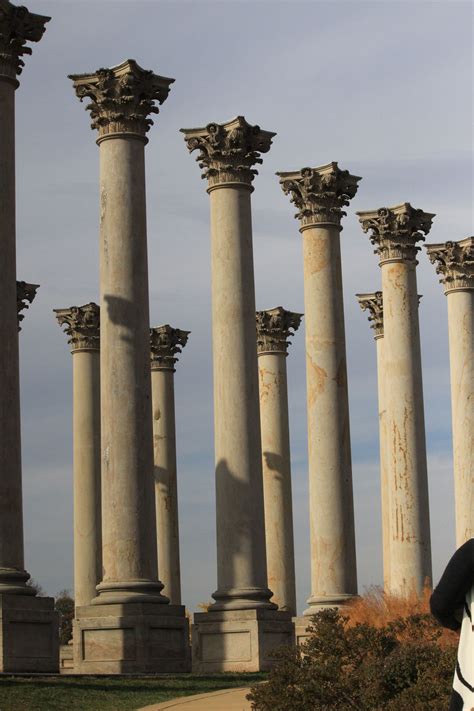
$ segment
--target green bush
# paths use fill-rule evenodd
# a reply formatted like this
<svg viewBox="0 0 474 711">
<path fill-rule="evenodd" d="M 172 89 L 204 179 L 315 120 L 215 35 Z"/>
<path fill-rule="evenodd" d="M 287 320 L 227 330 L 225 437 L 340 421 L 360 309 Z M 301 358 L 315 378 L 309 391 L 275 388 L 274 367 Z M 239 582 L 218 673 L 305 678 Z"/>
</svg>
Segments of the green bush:
<svg viewBox="0 0 474 711">
<path fill-rule="evenodd" d="M 456 647 L 442 647 L 437 643 L 442 631 L 428 614 L 417 614 L 390 622 L 381 628 L 364 623 L 351 626 L 348 619 L 333 609 L 320 612 L 313 617 L 308 640 L 298 648 L 285 647 L 276 652 L 278 663 L 270 673 L 268 682 L 252 688 L 248 697 L 255 711 L 358 711 L 444 711 L 448 708 L 456 655 Z"/>
</svg>

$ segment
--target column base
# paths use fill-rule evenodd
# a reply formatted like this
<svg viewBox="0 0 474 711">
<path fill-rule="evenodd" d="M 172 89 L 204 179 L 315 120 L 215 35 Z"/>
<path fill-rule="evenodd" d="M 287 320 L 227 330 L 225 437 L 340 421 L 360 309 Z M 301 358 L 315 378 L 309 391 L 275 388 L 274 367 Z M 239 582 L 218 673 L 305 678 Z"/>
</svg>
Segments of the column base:
<svg viewBox="0 0 474 711">
<path fill-rule="evenodd" d="M 16 595 L 0 594 L 0 673 L 57 673 L 59 669 L 59 619 L 58 614 L 54 609 L 54 599 L 47 597 L 34 597 L 30 595 Z"/>
<path fill-rule="evenodd" d="M 193 672 L 200 673 L 231 672 L 251 672 L 266 671 L 272 668 L 276 662 L 274 651 L 278 646 L 294 644 L 294 629 L 290 613 L 259 608 L 251 610 L 210 611 L 205 613 L 195 613 L 192 636 Z"/>
<path fill-rule="evenodd" d="M 74 674 L 149 674 L 190 672 L 191 662 L 189 642 L 189 625 L 183 606 L 136 602 L 122 604 L 90 605 L 76 608 L 73 637 L 74 655 Z"/>
<path fill-rule="evenodd" d="M 303 617 L 309 617 L 324 609 L 337 608 L 342 607 L 358 597 L 358 594 L 344 593 L 336 593 L 328 595 L 313 596 L 308 599 L 307 602 L 309 606 L 303 613 Z"/>
</svg>

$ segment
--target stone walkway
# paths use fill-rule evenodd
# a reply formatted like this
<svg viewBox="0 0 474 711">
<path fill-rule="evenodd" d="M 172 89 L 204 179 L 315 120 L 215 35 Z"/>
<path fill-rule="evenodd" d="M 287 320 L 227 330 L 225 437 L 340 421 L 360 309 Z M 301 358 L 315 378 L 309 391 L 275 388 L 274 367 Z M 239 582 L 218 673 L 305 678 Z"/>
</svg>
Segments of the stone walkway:
<svg viewBox="0 0 474 711">
<path fill-rule="evenodd" d="M 238 688 L 222 690 L 216 692 L 183 697 L 142 708 L 137 711 L 226 711 L 251 711 L 250 703 L 245 698 L 251 689 L 247 688 Z"/>
</svg>

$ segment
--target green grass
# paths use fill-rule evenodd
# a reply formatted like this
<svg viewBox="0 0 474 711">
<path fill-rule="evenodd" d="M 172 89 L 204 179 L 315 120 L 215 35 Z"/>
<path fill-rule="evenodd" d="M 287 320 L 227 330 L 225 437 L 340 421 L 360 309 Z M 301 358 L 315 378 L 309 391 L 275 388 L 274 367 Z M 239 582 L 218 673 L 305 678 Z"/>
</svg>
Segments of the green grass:
<svg viewBox="0 0 474 711">
<path fill-rule="evenodd" d="M 239 674 L 227 673 L 212 675 L 183 675 L 152 677 L 91 677 L 73 676 L 14 677 L 10 676 L 0 677 L 0 711 L 134 711 L 144 706 L 168 700 L 176 697 L 209 692 L 227 688 L 249 686 L 264 679 L 266 674 Z"/>
</svg>

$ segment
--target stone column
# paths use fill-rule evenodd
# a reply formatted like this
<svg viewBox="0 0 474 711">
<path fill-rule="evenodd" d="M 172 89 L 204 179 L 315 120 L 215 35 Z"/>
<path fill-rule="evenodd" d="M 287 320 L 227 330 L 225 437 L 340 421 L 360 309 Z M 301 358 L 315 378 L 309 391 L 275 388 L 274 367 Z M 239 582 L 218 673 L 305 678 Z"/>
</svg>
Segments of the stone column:
<svg viewBox="0 0 474 711">
<path fill-rule="evenodd" d="M 100 352 L 101 396 L 102 555 L 103 577 L 92 604 L 76 610 L 79 632 L 76 636 L 75 665 L 81 673 L 141 673 L 147 671 L 179 671 L 186 667 L 184 608 L 173 606 L 167 610 L 168 599 L 161 594 L 163 584 L 158 581 L 156 552 L 151 392 L 144 148 L 151 123 L 150 114 L 159 112 L 153 102 L 164 103 L 172 80 L 144 70 L 133 60 L 126 60 L 120 65 L 91 74 L 71 75 L 78 97 L 91 99 L 86 108 L 91 112 L 92 128 L 98 129 L 100 153 L 100 267 L 101 347 Z M 153 616 L 159 617 L 173 615 L 180 627 L 174 642 L 165 642 L 171 631 L 162 631 Z M 119 633 L 109 624 L 107 630 L 99 630 L 104 617 L 115 618 Z M 163 651 L 167 644 L 175 653 Z M 147 614 L 143 605 L 151 606 Z"/>
<path fill-rule="evenodd" d="M 296 596 L 292 496 L 287 377 L 286 361 L 289 338 L 299 327 L 303 315 L 278 308 L 256 312 L 261 432 L 266 544 L 268 583 L 274 593 L 273 600 L 281 610 L 290 612 L 292 616 L 296 616 Z"/>
<path fill-rule="evenodd" d="M 36 295 L 39 285 L 31 284 L 21 281 L 16 281 L 17 289 L 17 315 L 18 331 L 22 330 L 20 324 L 24 317 L 21 311 L 28 309 L 30 304 L 32 303 Z"/>
<path fill-rule="evenodd" d="M 357 192 L 357 184 L 360 178 L 342 170 L 334 162 L 317 168 L 305 168 L 298 172 L 279 172 L 281 187 L 297 208 L 296 218 L 300 220 L 300 231 L 303 237 L 308 427 L 310 505 L 311 571 L 312 589 L 305 615 L 313 615 L 320 607 L 340 605 L 357 594 L 357 581 L 347 375 L 340 244 L 341 219 L 344 214 L 343 208 Z"/>
<path fill-rule="evenodd" d="M 456 539 L 458 547 L 474 536 L 474 356 L 474 236 L 459 241 L 427 245 L 428 255 L 432 263 L 436 264 L 436 270 L 444 287 L 447 298 L 450 364 L 453 452 L 456 519 Z"/>
<path fill-rule="evenodd" d="M 193 647 L 193 668 L 204 671 L 262 670 L 270 665 L 265 649 L 266 641 L 259 631 L 266 610 L 270 616 L 277 607 L 269 600 L 272 594 L 267 585 L 257 359 L 256 349 L 255 302 L 251 210 L 252 182 L 256 174 L 253 165 L 263 162 L 259 155 L 268 151 L 274 134 L 251 125 L 241 116 L 223 124 L 210 123 L 204 128 L 182 129 L 190 151 L 199 150 L 198 160 L 208 184 L 211 209 L 212 306 L 217 530 L 217 566 L 218 590 L 212 595 L 216 601 L 208 613 L 196 614 Z M 204 631 L 209 624 L 216 631 L 211 636 Z M 291 634 L 288 625 L 282 632 L 284 638 Z M 286 617 L 289 625 L 289 613 L 274 613 Z M 233 623 L 237 627 L 230 633 Z"/>
<path fill-rule="evenodd" d="M 434 215 L 413 208 L 407 202 L 396 207 L 357 213 L 364 231 L 371 231 L 370 238 L 381 261 L 384 315 L 384 360 L 388 442 L 386 455 L 389 462 L 388 480 L 390 493 L 391 536 L 390 555 L 391 566 L 390 587 L 392 593 L 404 596 L 412 591 L 421 592 L 426 581 L 430 584 L 432 576 L 426 452 L 416 270 L 417 241 L 429 232 Z"/>
<path fill-rule="evenodd" d="M 167 324 L 150 330 L 151 372 L 153 417 L 154 467 L 158 562 L 160 578 L 164 585 L 164 592 L 172 604 L 181 605 L 181 590 L 177 478 L 174 380 L 175 364 L 182 349 L 186 344 L 190 332 L 173 328 Z"/>
<path fill-rule="evenodd" d="M 100 445 L 100 312 L 98 304 L 90 303 L 79 307 L 75 306 L 65 309 L 55 309 L 56 317 L 60 325 L 64 325 L 73 356 L 73 460 L 74 482 L 74 594 L 76 607 L 88 606 L 96 595 L 96 587 L 102 578 L 101 549 L 101 479 L 100 466 L 101 462 Z"/>
<path fill-rule="evenodd" d="M 33 53 L 27 43 L 40 41 L 50 18 L 29 12 L 25 7 L 18 7 L 5 0 L 0 1 L 0 220 L 1 242 L 0 277 L 0 540 L 0 638 L 2 642 L 0 653 L 0 672 L 53 672 L 58 670 L 58 647 L 56 641 L 48 642 L 52 625 L 56 625 L 56 615 L 53 611 L 54 601 L 50 598 L 34 598 L 34 590 L 26 585 L 30 575 L 24 570 L 21 449 L 18 334 L 20 317 L 17 308 L 16 257 L 15 157 L 15 91 L 19 86 L 18 78 L 24 67 L 23 56 Z M 38 626 L 42 619 L 45 623 L 43 627 Z"/>
<path fill-rule="evenodd" d="M 376 342 L 377 365 L 378 401 L 379 433 L 380 467 L 381 495 L 382 543 L 383 557 L 383 570 L 384 590 L 390 591 L 390 513 L 388 475 L 387 444 L 387 417 L 385 397 L 385 382 L 386 374 L 384 364 L 384 339 L 383 316 L 383 296 L 381 291 L 372 293 L 356 294 L 361 310 L 370 312 L 368 318 L 374 333 L 374 338 Z"/>
</svg>

